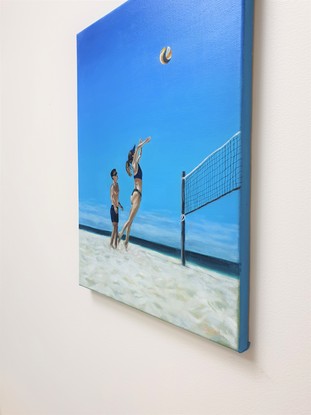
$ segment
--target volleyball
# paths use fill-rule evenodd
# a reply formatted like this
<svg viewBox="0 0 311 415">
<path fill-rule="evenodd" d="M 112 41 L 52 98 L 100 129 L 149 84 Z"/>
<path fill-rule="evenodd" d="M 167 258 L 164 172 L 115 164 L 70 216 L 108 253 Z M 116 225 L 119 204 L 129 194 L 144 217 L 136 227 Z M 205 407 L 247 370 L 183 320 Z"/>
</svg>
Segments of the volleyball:
<svg viewBox="0 0 311 415">
<path fill-rule="evenodd" d="M 167 46 L 163 48 L 160 53 L 160 62 L 163 64 L 165 64 L 169 63 L 172 57 L 172 49 L 168 46 Z"/>
</svg>

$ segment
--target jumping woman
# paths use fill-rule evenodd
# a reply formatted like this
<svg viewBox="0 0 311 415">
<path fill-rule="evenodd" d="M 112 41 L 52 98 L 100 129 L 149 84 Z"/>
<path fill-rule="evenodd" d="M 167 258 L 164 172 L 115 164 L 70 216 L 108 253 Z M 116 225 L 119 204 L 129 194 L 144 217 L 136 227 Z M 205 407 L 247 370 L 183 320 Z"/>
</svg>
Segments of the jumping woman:
<svg viewBox="0 0 311 415">
<path fill-rule="evenodd" d="M 139 163 L 142 155 L 142 147 L 146 144 L 150 142 L 151 138 L 152 137 L 148 137 L 144 140 L 140 140 L 138 145 L 133 147 L 128 154 L 128 159 L 126 162 L 126 170 L 129 176 L 134 175 L 134 189 L 131 195 L 131 208 L 129 216 L 118 236 L 118 242 L 120 242 L 125 231 L 126 231 L 125 248 L 127 249 L 129 241 L 131 227 L 136 214 L 139 208 L 141 202 L 142 194 L 142 170 Z"/>
</svg>

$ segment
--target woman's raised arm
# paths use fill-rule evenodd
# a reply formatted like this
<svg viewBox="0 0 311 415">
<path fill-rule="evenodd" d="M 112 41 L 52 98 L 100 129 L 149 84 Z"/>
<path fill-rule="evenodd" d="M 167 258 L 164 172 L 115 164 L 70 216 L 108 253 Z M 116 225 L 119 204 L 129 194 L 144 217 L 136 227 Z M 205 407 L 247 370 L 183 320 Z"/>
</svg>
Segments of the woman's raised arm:
<svg viewBox="0 0 311 415">
<path fill-rule="evenodd" d="M 150 142 L 151 138 L 151 136 L 148 137 L 144 140 L 140 139 L 140 141 L 136 148 L 136 151 L 143 147 L 146 144 Z"/>
<path fill-rule="evenodd" d="M 136 171 L 136 167 L 141 157 L 142 153 L 142 147 L 149 142 L 150 142 L 151 138 L 151 135 L 144 140 L 140 139 L 140 140 L 135 150 L 135 152 L 133 156 L 133 160 L 132 165 L 134 169 L 134 171 Z"/>
</svg>

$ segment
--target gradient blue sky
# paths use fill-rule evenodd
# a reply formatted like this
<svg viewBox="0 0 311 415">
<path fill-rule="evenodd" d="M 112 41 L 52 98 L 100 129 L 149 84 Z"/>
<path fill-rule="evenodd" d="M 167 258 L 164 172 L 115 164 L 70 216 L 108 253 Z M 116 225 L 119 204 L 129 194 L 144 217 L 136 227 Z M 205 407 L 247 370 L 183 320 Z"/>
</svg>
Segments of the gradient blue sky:
<svg viewBox="0 0 311 415">
<path fill-rule="evenodd" d="M 143 174 L 143 197 L 141 206 L 132 228 L 132 234 L 150 240 L 179 247 L 180 232 L 181 171 L 189 172 L 210 153 L 220 146 L 240 129 L 241 65 L 241 0 L 198 0 L 193 3 L 188 0 L 131 0 L 86 29 L 78 35 L 78 96 L 79 194 L 80 223 L 110 230 L 110 172 L 113 167 L 119 171 L 120 199 L 126 210 L 120 216 L 120 226 L 126 220 L 130 205 L 130 197 L 133 187 L 133 179 L 125 173 L 125 163 L 129 149 L 142 137 L 152 136 L 152 141 L 144 148 L 141 163 Z M 239 192 L 235 192 L 187 217 L 187 249 L 235 261 L 239 259 L 238 246 L 239 229 L 238 222 Z M 173 56 L 170 64 L 162 65 L 159 60 L 159 54 L 162 48 L 168 45 L 172 48 Z"/>
</svg>

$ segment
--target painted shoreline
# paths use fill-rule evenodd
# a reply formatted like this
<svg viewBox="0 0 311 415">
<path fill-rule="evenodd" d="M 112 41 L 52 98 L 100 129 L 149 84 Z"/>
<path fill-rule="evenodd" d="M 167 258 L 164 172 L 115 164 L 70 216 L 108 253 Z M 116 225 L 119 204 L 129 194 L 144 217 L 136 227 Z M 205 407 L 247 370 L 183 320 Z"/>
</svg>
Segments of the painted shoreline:
<svg viewBox="0 0 311 415">
<path fill-rule="evenodd" d="M 122 241 L 117 249 L 111 249 L 110 244 L 110 237 L 101 234 L 80 229 L 79 233 L 80 245 L 80 285 L 95 291 L 208 339 L 237 350 L 239 334 L 239 295 L 240 283 L 237 278 L 190 263 L 183 267 L 179 259 L 133 243 L 129 245 L 127 251 Z"/>
<path fill-rule="evenodd" d="M 185 254 L 187 262 L 214 270 L 235 278 L 239 278 L 240 272 L 240 264 L 230 261 L 223 259 L 205 255 L 198 253 L 186 250 Z M 165 245 L 153 242 L 133 236 L 130 236 L 130 243 L 146 248 L 151 249 L 157 252 L 165 254 L 177 259 L 180 259 L 181 255 L 180 253 L 180 249 Z M 111 231 L 104 230 L 81 224 L 79 224 L 79 229 L 83 230 L 100 235 L 111 237 Z"/>
</svg>

